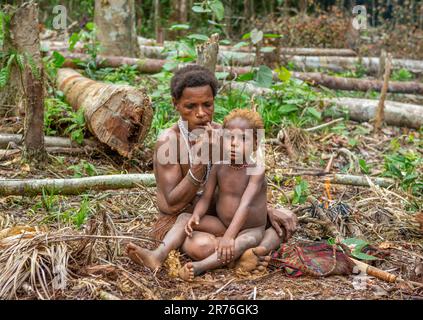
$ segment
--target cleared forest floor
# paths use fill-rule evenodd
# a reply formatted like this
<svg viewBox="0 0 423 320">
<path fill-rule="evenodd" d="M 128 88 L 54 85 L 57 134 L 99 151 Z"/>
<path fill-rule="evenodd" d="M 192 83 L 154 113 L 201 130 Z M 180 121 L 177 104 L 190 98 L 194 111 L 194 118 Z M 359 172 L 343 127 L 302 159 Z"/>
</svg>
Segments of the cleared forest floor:
<svg viewBox="0 0 423 320">
<path fill-rule="evenodd" d="M 63 260 L 62 267 L 71 271 L 66 277 L 61 290 L 51 290 L 51 283 L 46 282 L 47 291 L 26 286 L 16 291 L 10 286 L 10 295 L 19 299 L 40 298 L 67 299 L 109 299 L 116 297 L 123 299 L 248 299 L 253 297 L 255 290 L 257 299 L 423 299 L 423 284 L 420 288 L 401 284 L 390 284 L 371 277 L 354 275 L 348 277 L 336 276 L 318 279 L 305 276 L 294 278 L 287 277 L 278 270 L 269 270 L 266 274 L 255 276 L 237 274 L 232 270 L 222 269 L 211 272 L 199 277 L 192 283 L 186 283 L 175 277 L 175 270 L 188 259 L 174 252 L 163 269 L 155 274 L 132 263 L 124 253 L 126 243 L 138 239 L 138 243 L 153 249 L 156 244 L 148 239 L 148 233 L 155 220 L 155 188 L 138 188 L 125 191 L 109 191 L 78 196 L 45 195 L 34 197 L 8 196 L 0 199 L 0 231 L 12 226 L 5 238 L 0 237 L 0 245 L 14 234 L 21 233 L 16 226 L 25 226 L 29 238 L 45 234 L 54 235 L 56 240 L 45 245 L 51 249 L 60 244 L 61 253 L 69 258 Z M 376 186 L 368 188 L 338 185 L 330 185 L 331 202 L 347 205 L 351 210 L 346 220 L 339 219 L 338 228 L 344 236 L 364 238 L 385 257 L 372 264 L 407 280 L 422 281 L 423 242 L 422 227 L 416 219 L 418 213 L 407 211 L 413 201 L 421 201 L 421 197 L 414 197 L 404 191 L 382 189 Z M 290 174 L 303 170 L 324 169 L 328 160 L 322 159 L 322 155 L 329 154 L 348 145 L 348 134 L 356 140 L 354 148 L 366 157 L 366 162 L 374 174 L 383 169 L 383 157 L 392 147 L 391 141 L 395 136 L 400 147 L 410 147 L 409 136 L 415 137 L 411 146 L 421 151 L 420 134 L 416 131 L 388 127 L 377 137 L 356 133 L 367 128 L 354 122 L 343 122 L 342 129 L 347 136 L 334 134 L 337 129 L 331 128 L 307 135 L 307 144 L 301 143 L 296 146 L 300 158 L 295 163 L 289 160 L 284 149 L 279 146 L 267 146 L 266 153 L 268 176 L 280 176 L 277 180 L 269 181 L 269 202 L 297 210 L 298 217 L 307 212 L 308 204 L 298 205 L 284 204 L 284 193 L 289 199 L 296 182 Z M 20 179 L 83 176 L 93 174 L 142 173 L 151 168 L 151 153 L 148 149 L 135 160 L 127 161 L 106 151 L 79 156 L 50 156 L 49 164 L 41 171 L 22 164 L 19 157 L 0 162 L 0 175 L 6 178 Z M 319 224 L 301 222 L 300 228 L 290 243 L 326 239 L 330 237 Z M 10 268 L 11 260 L 0 259 L 0 268 L 15 271 L 11 276 L 18 281 L 43 268 L 42 264 L 31 267 L 27 264 L 19 269 Z M 306 175 L 301 178 L 309 183 L 308 193 L 323 201 L 327 195 L 324 182 L 319 177 Z M 333 170 L 339 171 L 350 163 L 347 157 L 339 156 L 334 159 Z M 42 249 L 22 248 L 20 255 L 41 255 Z M 45 255 L 40 261 L 48 261 Z"/>
</svg>

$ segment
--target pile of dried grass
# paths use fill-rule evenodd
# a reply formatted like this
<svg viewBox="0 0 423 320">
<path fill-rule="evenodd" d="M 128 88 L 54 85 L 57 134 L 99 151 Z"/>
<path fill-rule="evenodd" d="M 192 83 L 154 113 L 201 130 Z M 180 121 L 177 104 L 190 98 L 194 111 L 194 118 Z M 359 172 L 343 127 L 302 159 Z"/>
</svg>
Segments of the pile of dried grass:
<svg viewBox="0 0 423 320">
<path fill-rule="evenodd" d="M 69 276 L 68 265 L 70 255 L 67 243 L 61 240 L 64 230 L 48 233 L 37 228 L 26 226 L 7 228 L 1 232 L 2 238 L 0 238 L 0 268 L 2 271 L 0 275 L 0 299 L 10 299 L 17 298 L 20 291 L 26 291 L 27 294 L 35 294 L 38 299 L 49 299 L 53 298 L 58 290 L 65 290 Z"/>
</svg>

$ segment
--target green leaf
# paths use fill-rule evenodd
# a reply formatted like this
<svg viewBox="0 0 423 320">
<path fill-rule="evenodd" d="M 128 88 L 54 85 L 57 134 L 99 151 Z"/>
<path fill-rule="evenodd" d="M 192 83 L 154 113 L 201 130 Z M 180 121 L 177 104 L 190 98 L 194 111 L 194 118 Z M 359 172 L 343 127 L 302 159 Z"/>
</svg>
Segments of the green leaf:
<svg viewBox="0 0 423 320">
<path fill-rule="evenodd" d="M 242 74 L 238 76 L 236 80 L 239 81 L 249 81 L 254 79 L 254 73 L 252 72 L 247 72 L 249 73 Z"/>
<path fill-rule="evenodd" d="M 89 31 L 93 31 L 95 28 L 95 24 L 92 22 L 88 22 L 85 26 L 85 28 Z"/>
<path fill-rule="evenodd" d="M 190 34 L 192 35 L 188 35 L 187 38 L 197 40 L 203 41 L 207 41 L 209 39 L 208 36 L 200 34 Z"/>
<path fill-rule="evenodd" d="M 173 25 L 168 29 L 173 31 L 182 30 L 187 30 L 191 27 L 189 25 L 185 24 L 177 24 Z"/>
<path fill-rule="evenodd" d="M 316 109 L 312 107 L 308 107 L 306 113 L 314 117 L 315 119 L 320 120 L 321 120 L 321 112 L 320 112 Z"/>
<path fill-rule="evenodd" d="M 16 55 L 16 60 L 19 67 L 19 69 L 23 71 L 24 69 L 25 62 L 23 61 L 25 60 L 23 55 L 19 54 Z"/>
<path fill-rule="evenodd" d="M 4 87 L 7 84 L 9 76 L 9 71 L 7 67 L 3 67 L 5 68 L 0 69 L 0 88 Z"/>
<path fill-rule="evenodd" d="M 224 40 L 220 40 L 219 43 L 219 44 L 224 45 L 230 45 L 231 43 L 232 42 L 226 39 L 222 39 Z"/>
<path fill-rule="evenodd" d="M 80 39 L 80 34 L 78 33 L 73 33 L 69 39 L 69 50 L 72 51 L 77 43 Z"/>
<path fill-rule="evenodd" d="M 260 65 L 255 77 L 255 81 L 256 81 L 258 86 L 266 88 L 269 88 L 272 84 L 273 79 L 273 75 L 272 70 L 268 67 L 264 65 Z"/>
<path fill-rule="evenodd" d="M 251 37 L 251 32 L 244 34 L 241 39 L 244 40 L 250 39 Z"/>
<path fill-rule="evenodd" d="M 53 59 L 53 63 L 56 68 L 58 68 L 62 67 L 65 61 L 65 60 L 64 56 L 59 53 L 60 52 L 54 51 L 52 55 Z"/>
<path fill-rule="evenodd" d="M 282 38 L 283 36 L 279 34 L 273 34 L 268 33 L 264 34 L 264 37 L 267 38 Z"/>
<path fill-rule="evenodd" d="M 196 5 L 192 7 L 192 11 L 196 13 L 207 13 L 212 12 L 211 10 L 207 8 L 202 8 L 204 7 Z"/>
<path fill-rule="evenodd" d="M 258 30 L 259 29 L 253 29 L 251 32 L 251 40 L 253 44 L 256 44 L 263 40 L 263 32 Z"/>
<path fill-rule="evenodd" d="M 279 107 L 278 110 L 280 115 L 284 115 L 288 114 L 292 112 L 298 111 L 300 109 L 295 105 L 287 104 Z"/>
<path fill-rule="evenodd" d="M 362 260 L 377 260 L 379 259 L 375 257 L 361 252 L 357 252 L 355 251 L 351 253 L 355 258 Z"/>
<path fill-rule="evenodd" d="M 366 174 L 369 174 L 370 170 L 365 160 L 363 159 L 359 159 L 358 161 L 361 171 Z"/>
<path fill-rule="evenodd" d="M 208 3 L 211 9 L 215 15 L 217 20 L 220 21 L 224 18 L 224 7 L 221 1 L 217 0 L 215 0 Z"/>
<path fill-rule="evenodd" d="M 291 72 L 287 69 L 285 67 L 281 66 L 281 67 L 276 69 L 275 71 L 277 72 L 278 77 L 281 81 L 286 82 L 290 80 L 291 76 Z"/>
</svg>

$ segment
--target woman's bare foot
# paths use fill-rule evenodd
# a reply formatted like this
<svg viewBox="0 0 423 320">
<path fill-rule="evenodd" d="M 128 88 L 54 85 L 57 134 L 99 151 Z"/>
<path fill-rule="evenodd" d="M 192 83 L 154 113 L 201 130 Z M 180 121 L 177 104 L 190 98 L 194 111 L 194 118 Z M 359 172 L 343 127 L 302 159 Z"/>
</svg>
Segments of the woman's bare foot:
<svg viewBox="0 0 423 320">
<path fill-rule="evenodd" d="M 131 259 L 131 260 L 140 265 L 146 266 L 152 270 L 156 270 L 160 268 L 162 264 L 162 262 L 156 257 L 152 251 L 142 248 L 132 243 L 129 243 L 126 248 L 126 252 L 127 254 Z"/>
<path fill-rule="evenodd" d="M 189 281 L 193 281 L 195 276 L 194 272 L 194 268 L 192 262 L 189 262 L 183 266 L 179 271 L 179 276 L 182 280 Z"/>
<path fill-rule="evenodd" d="M 244 272 L 251 272 L 255 273 L 263 271 L 267 268 L 270 257 L 266 248 L 264 247 L 255 247 L 257 248 L 252 248 L 245 251 L 239 259 L 236 264 L 235 268 L 240 270 Z"/>
</svg>

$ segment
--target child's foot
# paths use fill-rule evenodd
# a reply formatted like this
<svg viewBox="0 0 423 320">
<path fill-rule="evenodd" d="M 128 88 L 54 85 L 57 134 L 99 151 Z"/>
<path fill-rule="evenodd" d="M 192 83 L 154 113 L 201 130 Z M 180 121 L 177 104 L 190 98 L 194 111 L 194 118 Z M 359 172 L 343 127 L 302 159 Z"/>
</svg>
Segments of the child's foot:
<svg viewBox="0 0 423 320">
<path fill-rule="evenodd" d="M 192 262 L 189 262 L 183 266 L 179 271 L 179 276 L 182 280 L 187 281 L 193 281 L 195 276 L 194 269 Z"/>
<path fill-rule="evenodd" d="M 127 254 L 131 259 L 131 260 L 140 265 L 146 266 L 152 270 L 156 270 L 160 268 L 162 264 L 162 262 L 156 257 L 152 251 L 142 248 L 132 243 L 129 243 L 126 248 L 126 252 Z"/>
<path fill-rule="evenodd" d="M 237 269 L 239 269 L 244 272 L 254 272 L 254 273 L 263 271 L 267 268 L 269 260 L 270 260 L 270 256 L 266 255 L 269 253 L 265 247 L 255 247 L 257 248 L 252 248 L 245 251 L 239 259 L 235 267 Z"/>
</svg>

